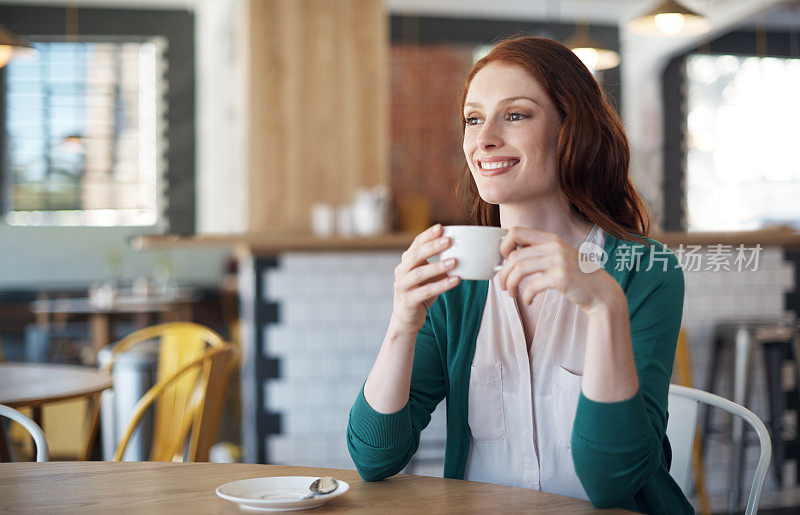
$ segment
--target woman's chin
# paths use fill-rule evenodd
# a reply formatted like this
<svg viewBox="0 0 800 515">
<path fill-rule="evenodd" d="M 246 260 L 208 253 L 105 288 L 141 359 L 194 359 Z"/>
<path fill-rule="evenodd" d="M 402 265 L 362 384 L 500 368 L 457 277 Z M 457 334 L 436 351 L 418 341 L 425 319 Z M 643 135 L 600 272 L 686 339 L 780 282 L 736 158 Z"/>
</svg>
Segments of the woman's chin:
<svg viewBox="0 0 800 515">
<path fill-rule="evenodd" d="M 492 191 L 479 191 L 480 196 L 483 201 L 489 204 L 501 204 L 508 203 L 512 196 L 508 192 Z"/>
</svg>

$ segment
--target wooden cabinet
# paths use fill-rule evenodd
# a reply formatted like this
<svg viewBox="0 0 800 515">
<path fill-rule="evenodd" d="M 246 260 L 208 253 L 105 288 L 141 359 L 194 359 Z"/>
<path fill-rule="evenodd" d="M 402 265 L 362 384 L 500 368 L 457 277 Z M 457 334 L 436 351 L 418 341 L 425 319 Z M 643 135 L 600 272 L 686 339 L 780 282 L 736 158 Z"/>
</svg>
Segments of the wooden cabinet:
<svg viewBox="0 0 800 515">
<path fill-rule="evenodd" d="M 247 13 L 249 36 L 249 107 L 249 232 L 287 232 L 310 233 L 310 207 L 319 202 L 338 204 L 349 202 L 356 188 L 388 184 L 388 19 L 381 0 L 249 0 Z"/>
</svg>

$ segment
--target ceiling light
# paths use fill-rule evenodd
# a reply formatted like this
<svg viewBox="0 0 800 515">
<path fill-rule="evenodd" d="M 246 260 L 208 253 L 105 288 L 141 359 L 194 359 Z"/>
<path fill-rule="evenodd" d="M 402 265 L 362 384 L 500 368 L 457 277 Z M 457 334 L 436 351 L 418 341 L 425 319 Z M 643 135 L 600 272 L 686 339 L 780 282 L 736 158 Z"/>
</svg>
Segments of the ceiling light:
<svg viewBox="0 0 800 515">
<path fill-rule="evenodd" d="M 620 57 L 618 53 L 605 47 L 588 36 L 588 27 L 579 25 L 576 29 L 575 34 L 565 43 L 592 72 L 602 70 L 613 68 L 619 65 L 620 61 Z"/>
<path fill-rule="evenodd" d="M 702 34 L 710 29 L 711 25 L 706 17 L 684 6 L 676 0 L 663 0 L 657 7 L 642 15 L 635 18 L 628 23 L 628 28 L 636 33 L 653 36 L 686 36 Z"/>
<path fill-rule="evenodd" d="M 14 51 L 23 48 L 31 48 L 31 44 L 8 30 L 0 24 L 0 68 L 6 65 L 12 57 Z"/>
</svg>

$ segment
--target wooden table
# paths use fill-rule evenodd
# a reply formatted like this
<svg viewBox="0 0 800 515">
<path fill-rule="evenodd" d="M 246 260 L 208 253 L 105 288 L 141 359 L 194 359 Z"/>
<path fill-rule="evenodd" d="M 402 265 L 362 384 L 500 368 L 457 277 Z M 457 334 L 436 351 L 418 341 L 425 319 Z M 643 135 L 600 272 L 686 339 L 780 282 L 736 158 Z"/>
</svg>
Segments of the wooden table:
<svg viewBox="0 0 800 515">
<path fill-rule="evenodd" d="M 42 512 L 173 513 L 241 513 L 237 505 L 216 496 L 215 488 L 225 483 L 248 478 L 286 475 L 319 476 L 327 475 L 349 482 L 351 490 L 323 506 L 307 510 L 309 514 L 336 512 L 363 513 L 504 513 L 539 512 L 562 513 L 589 513 L 597 511 L 586 501 L 519 488 L 458 480 L 408 475 L 398 475 L 384 481 L 369 483 L 362 481 L 355 471 L 347 470 L 269 465 L 234 464 L 137 462 L 52 462 L 48 463 L 16 463 L 0 464 L 0 512 Z M 603 513 L 630 513 L 623 510 L 607 510 Z"/>
<path fill-rule="evenodd" d="M 99 393 L 113 386 L 111 375 L 93 368 L 71 365 L 36 363 L 0 363 L 0 403 L 14 408 L 31 407 L 33 411 L 33 420 L 42 427 L 42 405 L 49 403 L 84 397 L 91 398 L 89 421 L 93 422 L 87 431 L 83 454 L 87 460 L 97 432 L 96 413 L 100 407 Z M 8 462 L 9 456 L 3 455 L 5 444 L 5 436 L 0 428 L 0 460 Z"/>
<path fill-rule="evenodd" d="M 192 304 L 196 302 L 198 297 L 196 292 L 188 290 L 175 295 L 152 295 L 144 296 L 128 294 L 116 295 L 108 306 L 98 306 L 88 298 L 43 299 L 35 301 L 31 304 L 31 310 L 37 317 L 37 324 L 44 329 L 50 326 L 53 317 L 85 316 L 89 318 L 92 343 L 95 353 L 112 342 L 112 323 L 115 316 L 134 317 L 136 328 L 144 327 L 153 323 L 153 316 L 158 315 L 161 322 L 180 321 L 190 321 L 192 317 Z"/>
</svg>

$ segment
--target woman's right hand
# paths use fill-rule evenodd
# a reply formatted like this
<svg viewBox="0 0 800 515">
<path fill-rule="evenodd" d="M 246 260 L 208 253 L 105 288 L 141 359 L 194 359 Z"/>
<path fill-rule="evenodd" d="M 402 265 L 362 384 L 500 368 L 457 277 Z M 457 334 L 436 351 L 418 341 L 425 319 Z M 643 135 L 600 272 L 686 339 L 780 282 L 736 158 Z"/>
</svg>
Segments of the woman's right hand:
<svg viewBox="0 0 800 515">
<path fill-rule="evenodd" d="M 455 258 L 428 264 L 428 258 L 440 253 L 451 245 L 450 239 L 442 236 L 443 227 L 438 223 L 417 235 L 409 248 L 403 253 L 401 262 L 395 269 L 394 296 L 392 323 L 398 332 L 415 334 L 424 324 L 427 311 L 440 294 L 455 287 L 461 279 L 456 276 L 449 276 L 445 274 L 456 266 Z"/>
</svg>

